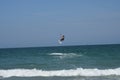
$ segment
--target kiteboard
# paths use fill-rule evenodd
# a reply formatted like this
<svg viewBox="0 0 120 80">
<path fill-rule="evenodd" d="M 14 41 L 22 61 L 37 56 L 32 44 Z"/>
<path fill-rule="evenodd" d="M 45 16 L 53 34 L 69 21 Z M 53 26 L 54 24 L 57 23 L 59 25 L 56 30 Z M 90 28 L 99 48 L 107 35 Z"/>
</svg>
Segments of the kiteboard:
<svg viewBox="0 0 120 80">
<path fill-rule="evenodd" d="M 62 44 L 62 41 L 58 40 L 58 43 L 61 44 Z"/>
</svg>

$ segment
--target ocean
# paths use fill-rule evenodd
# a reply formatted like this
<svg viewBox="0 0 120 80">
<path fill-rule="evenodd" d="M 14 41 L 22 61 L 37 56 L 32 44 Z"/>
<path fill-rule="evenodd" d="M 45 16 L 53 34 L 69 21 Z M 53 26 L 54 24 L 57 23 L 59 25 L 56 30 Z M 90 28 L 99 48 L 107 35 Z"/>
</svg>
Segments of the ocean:
<svg viewBox="0 0 120 80">
<path fill-rule="evenodd" d="M 21 48 L 12 48 L 0 49 L 0 80 L 120 80 L 120 45 L 118 44 L 112 44 L 110 45 L 91 45 L 71 46 L 66 46 L 46 47 L 39 47 Z"/>
</svg>

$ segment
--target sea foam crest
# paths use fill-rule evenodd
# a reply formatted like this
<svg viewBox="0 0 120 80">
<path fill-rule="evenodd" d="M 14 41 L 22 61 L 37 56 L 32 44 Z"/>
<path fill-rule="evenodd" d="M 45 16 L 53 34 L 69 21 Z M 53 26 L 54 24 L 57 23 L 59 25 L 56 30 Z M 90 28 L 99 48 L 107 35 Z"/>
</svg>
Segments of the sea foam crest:
<svg viewBox="0 0 120 80">
<path fill-rule="evenodd" d="M 58 56 L 62 56 L 66 54 L 62 53 L 50 53 L 49 55 Z"/>
<path fill-rule="evenodd" d="M 51 53 L 48 55 L 57 56 L 61 58 L 69 58 L 82 56 L 82 55 L 74 53 Z"/>
<path fill-rule="evenodd" d="M 66 76 L 66 77 L 75 76 L 105 76 L 116 75 L 120 75 L 120 68 L 112 69 L 106 69 L 102 70 L 98 69 L 88 69 L 79 68 L 75 69 L 65 70 L 60 70 L 46 71 L 35 69 L 14 69 L 4 70 L 0 70 L 0 76 L 4 78 L 9 77 L 14 77 L 12 76 L 19 77 L 35 77 L 39 76 L 44 77 L 50 77 L 57 76 L 61 77 Z"/>
</svg>

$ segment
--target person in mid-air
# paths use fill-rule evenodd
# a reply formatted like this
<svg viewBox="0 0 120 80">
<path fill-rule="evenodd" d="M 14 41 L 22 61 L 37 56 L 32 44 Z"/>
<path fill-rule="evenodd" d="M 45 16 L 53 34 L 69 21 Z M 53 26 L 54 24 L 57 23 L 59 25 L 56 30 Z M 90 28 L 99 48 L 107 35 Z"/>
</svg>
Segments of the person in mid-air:
<svg viewBox="0 0 120 80">
<path fill-rule="evenodd" d="M 65 37 L 66 36 L 62 35 L 60 41 L 63 41 Z"/>
<path fill-rule="evenodd" d="M 64 42 L 65 36 L 63 35 L 61 35 L 60 39 L 58 41 L 59 44 L 62 44 L 63 40 Z"/>
</svg>

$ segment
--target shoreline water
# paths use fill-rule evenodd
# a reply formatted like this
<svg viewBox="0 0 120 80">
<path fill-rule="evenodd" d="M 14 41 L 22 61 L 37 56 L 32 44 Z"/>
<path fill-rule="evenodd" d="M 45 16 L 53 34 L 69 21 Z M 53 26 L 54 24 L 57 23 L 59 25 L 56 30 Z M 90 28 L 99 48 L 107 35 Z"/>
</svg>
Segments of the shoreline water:
<svg viewBox="0 0 120 80">
<path fill-rule="evenodd" d="M 119 80 L 120 76 L 120 63 L 119 65 L 120 59 L 120 45 L 118 44 L 110 45 L 94 45 L 74 46 L 69 46 L 49 47 L 41 47 L 21 48 L 14 48 L 4 49 L 0 49 L 0 78 L 3 80 L 28 80 L 32 79 L 37 80 L 55 80 L 53 79 L 62 80 L 67 80 L 65 79 L 72 80 L 82 80 L 80 79 L 89 80 L 112 80 L 114 79 Z"/>
</svg>

